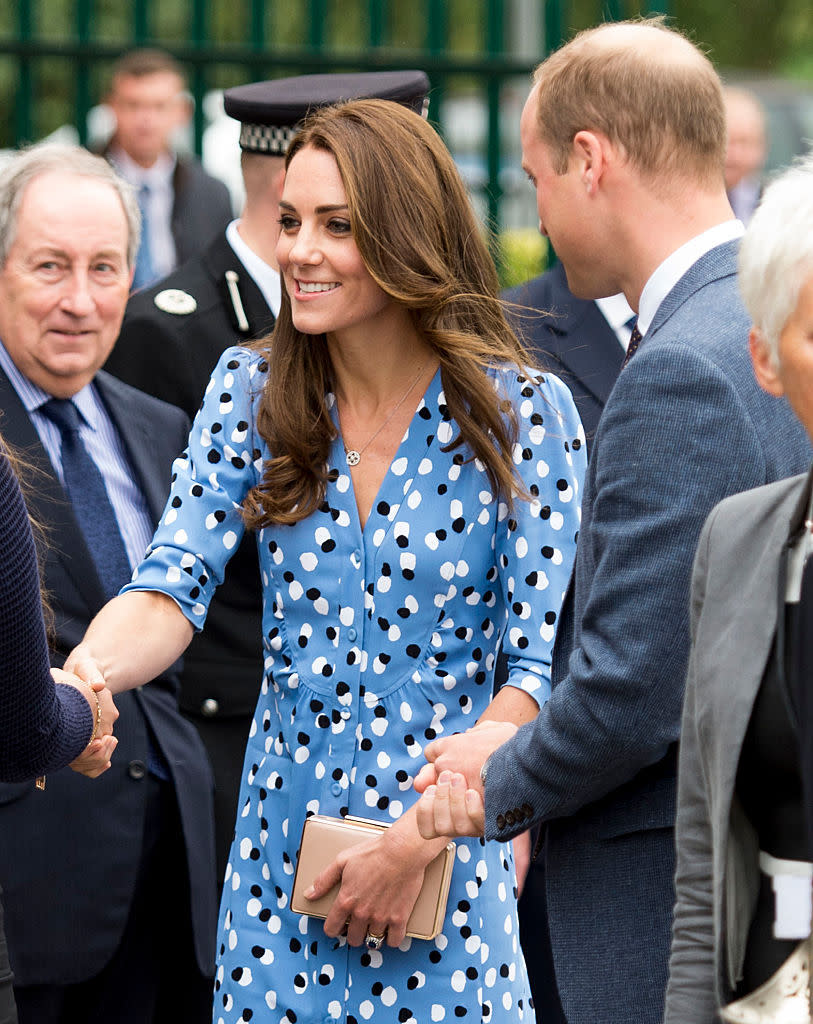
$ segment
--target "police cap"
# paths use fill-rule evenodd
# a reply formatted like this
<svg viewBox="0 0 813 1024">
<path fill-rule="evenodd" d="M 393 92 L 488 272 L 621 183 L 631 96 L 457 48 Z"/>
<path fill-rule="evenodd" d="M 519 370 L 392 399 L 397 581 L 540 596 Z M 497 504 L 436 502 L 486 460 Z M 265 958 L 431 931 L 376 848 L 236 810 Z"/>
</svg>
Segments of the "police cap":
<svg viewBox="0 0 813 1024">
<path fill-rule="evenodd" d="M 428 103 L 429 78 L 422 70 L 306 75 L 253 83 L 228 89 L 224 94 L 224 107 L 227 114 L 241 122 L 240 146 L 242 150 L 270 155 L 283 155 L 303 120 L 311 110 L 349 100 L 378 98 L 398 102 L 425 116 Z"/>
</svg>

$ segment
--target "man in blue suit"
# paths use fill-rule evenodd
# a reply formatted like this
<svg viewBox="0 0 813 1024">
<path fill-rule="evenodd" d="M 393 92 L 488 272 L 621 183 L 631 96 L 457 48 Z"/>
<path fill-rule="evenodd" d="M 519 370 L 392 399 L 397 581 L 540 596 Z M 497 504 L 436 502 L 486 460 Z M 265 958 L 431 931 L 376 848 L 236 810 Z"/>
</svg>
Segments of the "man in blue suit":
<svg viewBox="0 0 813 1024">
<path fill-rule="evenodd" d="M 0 174 L 0 403 L 3 435 L 39 472 L 32 476 L 31 509 L 48 533 L 43 580 L 53 612 L 52 663 L 60 666 L 99 608 L 127 581 L 150 539 L 168 493 L 172 461 L 184 445 L 189 423 L 183 413 L 98 371 L 116 340 L 128 295 L 138 237 L 138 211 L 129 188 L 103 159 L 75 147 L 46 145 L 17 156 Z M 177 707 L 178 673 L 170 671 L 136 691 L 118 696 L 117 749 L 110 769 L 92 786 L 69 770 L 53 773 L 40 793 L 30 785 L 0 784 L 0 878 L 5 891 L 6 931 L 21 1024 L 201 1024 L 210 1019 L 216 920 L 214 863 L 213 782 L 205 750 L 193 726 L 181 717 Z"/>
<path fill-rule="evenodd" d="M 541 822 L 552 961 L 546 973 L 568 1024 L 655 1024 L 662 1019 L 673 902 L 676 751 L 688 649 L 688 595 L 692 560 L 700 529 L 710 509 L 726 495 L 800 472 L 810 463 L 810 444 L 784 401 L 761 393 L 750 368 L 747 319 L 736 286 L 737 247 L 743 226 L 734 219 L 723 188 L 725 126 L 720 81 L 707 59 L 687 39 L 657 22 L 611 24 L 582 33 L 540 65 L 520 123 L 525 167 L 536 188 L 540 223 L 565 267 L 570 290 L 586 299 L 623 291 L 639 319 L 627 362 L 607 402 L 592 448 L 583 497 L 582 527 L 572 577 L 561 613 L 553 659 L 551 697 L 528 725 L 484 723 L 463 736 L 435 740 L 417 786 L 427 790 L 419 815 L 424 834 L 466 832 L 503 840 Z"/>
<path fill-rule="evenodd" d="M 577 298 L 568 288 L 564 266 L 558 261 L 551 269 L 519 286 L 503 293 L 509 319 L 540 367 L 557 375 L 565 382 L 573 395 L 584 427 L 589 452 L 602 411 L 622 365 L 630 334 L 629 318 L 632 312 L 621 294 L 597 301 Z"/>
</svg>

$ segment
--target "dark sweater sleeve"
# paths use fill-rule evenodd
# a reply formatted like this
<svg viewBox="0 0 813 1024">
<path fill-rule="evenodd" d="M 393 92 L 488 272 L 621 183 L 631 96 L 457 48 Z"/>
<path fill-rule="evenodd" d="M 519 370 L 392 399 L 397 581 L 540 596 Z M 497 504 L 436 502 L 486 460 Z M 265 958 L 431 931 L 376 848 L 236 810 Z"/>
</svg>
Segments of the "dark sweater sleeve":
<svg viewBox="0 0 813 1024">
<path fill-rule="evenodd" d="M 93 716 L 84 695 L 72 686 L 53 684 L 40 602 L 40 588 L 34 543 L 23 498 L 8 460 L 0 449 L 0 781 L 21 781 L 61 768 L 78 756 L 89 741 L 93 726 Z"/>
</svg>

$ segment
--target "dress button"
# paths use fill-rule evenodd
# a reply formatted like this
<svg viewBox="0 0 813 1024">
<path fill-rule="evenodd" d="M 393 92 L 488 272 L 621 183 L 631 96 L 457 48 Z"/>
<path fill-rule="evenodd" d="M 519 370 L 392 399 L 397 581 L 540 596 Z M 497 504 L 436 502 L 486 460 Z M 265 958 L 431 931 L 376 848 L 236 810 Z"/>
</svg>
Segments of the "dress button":
<svg viewBox="0 0 813 1024">
<path fill-rule="evenodd" d="M 219 712 L 219 702 L 213 698 L 206 698 L 201 705 L 201 713 L 206 717 L 215 717 Z"/>
<path fill-rule="evenodd" d="M 331 791 L 333 795 L 338 797 L 342 791 L 342 787 L 338 781 L 334 781 L 331 786 Z"/>
<path fill-rule="evenodd" d="M 361 554 L 362 554 L 360 549 L 355 549 L 353 552 L 353 557 L 356 562 L 360 564 L 361 560 Z"/>
<path fill-rule="evenodd" d="M 347 637 L 351 642 L 356 640 L 357 636 L 357 632 L 355 628 L 350 627 L 347 632 Z"/>
<path fill-rule="evenodd" d="M 506 817 L 502 814 L 498 814 L 496 818 L 496 824 L 499 830 L 503 830 L 506 825 Z"/>
<path fill-rule="evenodd" d="M 141 780 L 145 777 L 147 770 L 145 762 L 140 760 L 134 760 L 129 763 L 127 770 L 130 777 L 135 780 Z"/>
<path fill-rule="evenodd" d="M 352 712 L 348 709 L 344 709 L 340 712 L 340 716 L 344 721 L 350 719 Z"/>
</svg>

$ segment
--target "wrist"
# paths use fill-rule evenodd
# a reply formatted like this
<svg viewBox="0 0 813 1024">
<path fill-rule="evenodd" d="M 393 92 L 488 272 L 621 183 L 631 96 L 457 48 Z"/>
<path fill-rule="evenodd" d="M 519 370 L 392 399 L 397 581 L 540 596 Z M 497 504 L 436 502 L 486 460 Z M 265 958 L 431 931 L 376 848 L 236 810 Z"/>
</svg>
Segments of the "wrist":
<svg viewBox="0 0 813 1024">
<path fill-rule="evenodd" d="M 404 815 L 393 824 L 384 834 L 384 838 L 391 844 L 393 855 L 400 855 L 409 859 L 410 863 L 419 864 L 424 867 L 428 865 L 448 843 L 448 837 L 440 837 L 429 840 L 423 838 L 417 828 L 416 818 L 414 811 Z"/>
<path fill-rule="evenodd" d="M 89 691 L 85 696 L 93 717 L 93 729 L 88 744 L 92 743 L 99 733 L 101 728 L 102 710 L 101 704 L 98 693 L 90 683 L 80 680 L 76 685 L 77 690 L 81 684 L 84 689 L 80 692 Z"/>
</svg>

